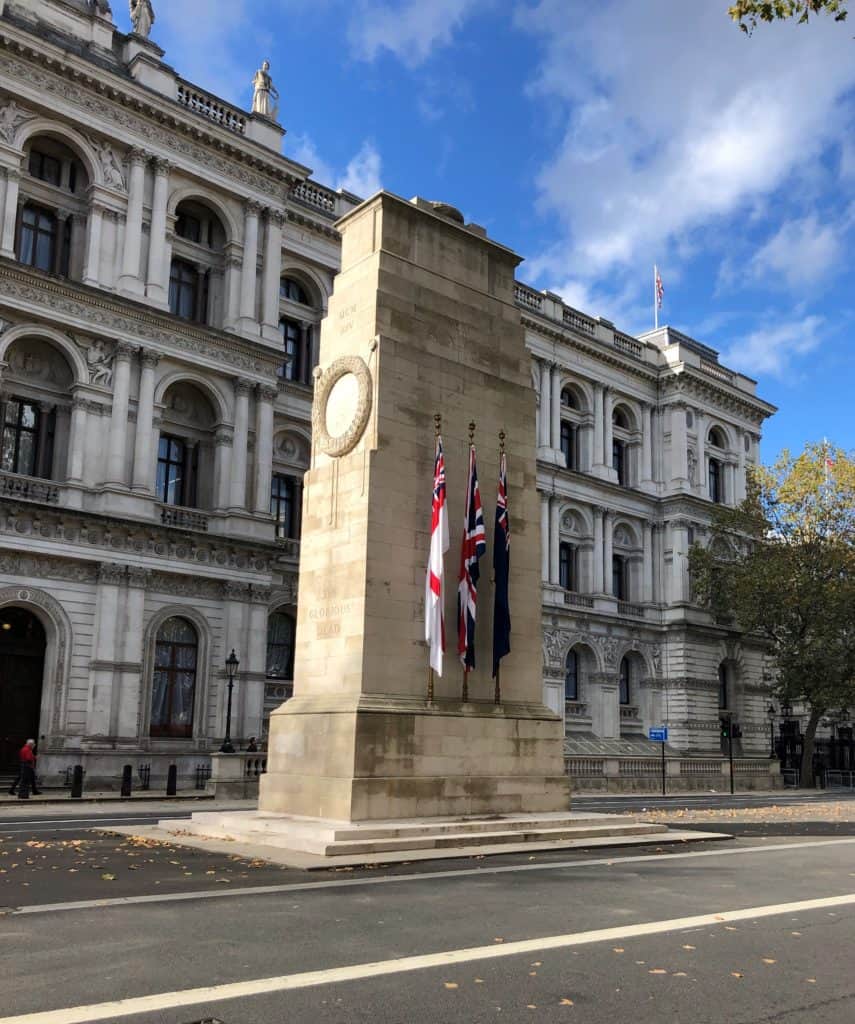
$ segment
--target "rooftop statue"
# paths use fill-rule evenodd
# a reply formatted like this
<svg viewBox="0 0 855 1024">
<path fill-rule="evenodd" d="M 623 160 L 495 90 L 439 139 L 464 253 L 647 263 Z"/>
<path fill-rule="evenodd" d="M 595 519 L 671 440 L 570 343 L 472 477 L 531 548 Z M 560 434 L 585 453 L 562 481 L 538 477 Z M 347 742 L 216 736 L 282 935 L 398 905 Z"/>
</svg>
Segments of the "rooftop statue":
<svg viewBox="0 0 855 1024">
<path fill-rule="evenodd" d="M 260 69 L 256 72 L 252 82 L 254 90 L 252 106 L 252 112 L 260 114 L 275 119 L 278 111 L 278 104 L 279 94 L 273 84 L 269 71 L 269 61 L 264 60 Z"/>
<path fill-rule="evenodd" d="M 134 33 L 145 38 L 149 37 L 155 18 L 154 11 L 150 0 L 130 0 L 130 14 Z"/>
</svg>

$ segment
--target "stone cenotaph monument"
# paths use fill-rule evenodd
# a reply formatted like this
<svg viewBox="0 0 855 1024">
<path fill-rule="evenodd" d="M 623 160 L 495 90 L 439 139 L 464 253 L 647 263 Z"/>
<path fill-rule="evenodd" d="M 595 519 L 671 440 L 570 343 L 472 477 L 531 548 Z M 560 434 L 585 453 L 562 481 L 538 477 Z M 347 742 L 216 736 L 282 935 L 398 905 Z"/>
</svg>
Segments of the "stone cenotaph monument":
<svg viewBox="0 0 855 1024">
<path fill-rule="evenodd" d="M 210 831 L 258 838 L 297 850 L 318 850 L 319 826 L 498 816 L 539 817 L 546 829 L 569 817 L 569 786 L 563 767 L 563 722 L 542 703 L 540 519 L 535 460 L 535 398 L 519 312 L 514 304 L 514 271 L 520 258 L 447 206 L 382 192 L 340 220 L 342 265 L 322 328 L 315 386 L 311 467 L 305 476 L 293 697 L 271 715 L 267 772 L 260 779 L 259 812 L 194 816 L 194 830 L 204 832 L 203 822 L 231 822 Z M 476 667 L 468 676 L 468 700 L 462 700 L 462 668 L 456 654 L 456 591 L 468 464 L 470 420 L 476 422 L 475 440 L 488 550 L 482 561 L 478 600 Z M 441 414 L 446 466 L 450 547 L 445 561 L 447 646 L 443 674 L 435 677 L 430 700 L 428 652 L 424 639 L 424 606 L 434 465 L 434 417 Z M 500 702 L 496 702 L 491 672 L 493 589 L 490 581 L 500 430 L 506 433 L 510 527 L 511 653 L 502 660 Z"/>
</svg>

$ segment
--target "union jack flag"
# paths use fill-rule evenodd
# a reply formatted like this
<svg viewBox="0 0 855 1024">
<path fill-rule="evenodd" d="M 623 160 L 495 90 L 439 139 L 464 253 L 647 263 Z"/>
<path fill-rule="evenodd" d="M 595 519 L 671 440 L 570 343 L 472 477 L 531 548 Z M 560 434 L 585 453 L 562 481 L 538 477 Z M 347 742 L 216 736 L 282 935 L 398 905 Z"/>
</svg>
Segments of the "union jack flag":
<svg viewBox="0 0 855 1024">
<path fill-rule="evenodd" d="M 475 667 L 475 633 L 477 594 L 477 583 L 480 575 L 478 561 L 486 552 L 486 536 L 476 466 L 475 446 L 470 444 L 469 476 L 467 485 L 458 592 L 458 652 L 462 664 L 467 672 Z"/>
<path fill-rule="evenodd" d="M 664 288 L 661 277 L 658 270 L 658 267 L 655 267 L 655 289 L 657 305 L 659 309 L 661 309 L 664 295 Z"/>
<path fill-rule="evenodd" d="M 446 479 L 442 439 L 438 436 L 436 440 L 434 479 L 432 501 L 430 552 L 426 575 L 425 608 L 425 638 L 430 646 L 430 665 L 441 677 L 445 640 L 444 617 L 444 555 L 449 547 L 449 535 L 446 504 Z"/>
</svg>

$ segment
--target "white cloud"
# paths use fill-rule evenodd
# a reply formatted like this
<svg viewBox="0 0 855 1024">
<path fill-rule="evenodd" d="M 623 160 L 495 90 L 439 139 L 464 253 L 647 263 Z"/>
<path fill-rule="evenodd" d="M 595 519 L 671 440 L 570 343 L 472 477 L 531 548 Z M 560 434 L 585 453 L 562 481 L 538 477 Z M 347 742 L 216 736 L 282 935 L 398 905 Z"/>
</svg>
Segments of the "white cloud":
<svg viewBox="0 0 855 1024">
<path fill-rule="evenodd" d="M 371 141 L 365 141 L 356 155 L 349 161 L 343 177 L 338 182 L 338 187 L 351 192 L 362 198 L 367 198 L 382 188 L 380 178 L 382 161 L 379 153 Z"/>
<path fill-rule="evenodd" d="M 388 51 L 409 67 L 416 67 L 425 62 L 435 47 L 446 45 L 452 40 L 455 31 L 483 0 L 403 0 L 399 2 L 377 2 L 373 0 L 364 0 L 356 8 L 349 27 L 349 38 L 352 50 L 358 58 L 373 62 L 383 51 Z"/>
<path fill-rule="evenodd" d="M 842 246 L 842 242 L 839 225 L 822 224 L 814 214 L 806 217 L 784 223 L 772 238 L 761 247 L 751 261 L 751 270 L 756 277 L 784 280 L 793 289 L 817 281 L 824 277 L 838 260 Z"/>
<path fill-rule="evenodd" d="M 821 341 L 820 331 L 824 324 L 823 317 L 809 315 L 797 320 L 784 318 L 774 326 L 759 329 L 736 341 L 722 356 L 722 361 L 727 365 L 751 374 L 782 377 L 788 372 L 795 357 L 806 355 L 818 347 Z"/>
<path fill-rule="evenodd" d="M 335 181 L 335 173 L 329 163 L 320 155 L 314 142 L 308 135 L 295 134 L 286 137 L 286 155 L 295 161 L 312 169 L 312 179 L 322 183 L 329 183 Z"/>
<path fill-rule="evenodd" d="M 517 12 L 517 25 L 541 37 L 545 55 L 529 91 L 533 101 L 563 110 L 563 134 L 554 154 L 537 177 L 540 210 L 559 221 L 559 240 L 538 260 L 545 282 L 574 277 L 593 282 L 609 279 L 617 290 L 630 272 L 643 292 L 647 279 L 637 268 L 667 261 L 693 234 L 692 245 L 710 240 L 721 246 L 721 229 L 745 230 L 756 207 L 761 206 L 797 172 L 851 132 L 852 111 L 844 96 L 855 82 L 851 35 L 832 23 L 817 22 L 806 29 L 791 25 L 769 26 L 749 39 L 735 29 L 721 4 L 663 0 L 607 0 L 578 7 L 570 19 L 564 0 L 542 0 Z"/>
</svg>

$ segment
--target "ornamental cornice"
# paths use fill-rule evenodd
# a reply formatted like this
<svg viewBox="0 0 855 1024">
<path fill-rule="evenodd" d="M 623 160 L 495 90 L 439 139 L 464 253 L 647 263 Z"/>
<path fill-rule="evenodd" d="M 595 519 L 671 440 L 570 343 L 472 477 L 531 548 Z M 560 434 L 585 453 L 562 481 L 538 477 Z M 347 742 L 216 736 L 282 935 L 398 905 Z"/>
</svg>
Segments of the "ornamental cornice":
<svg viewBox="0 0 855 1024">
<path fill-rule="evenodd" d="M 0 258 L 4 301 L 20 303 L 52 325 L 65 320 L 64 326 L 82 330 L 97 330 L 115 340 L 127 339 L 129 335 L 141 342 L 162 346 L 161 354 L 175 357 L 184 353 L 192 361 L 198 356 L 245 371 L 274 378 L 278 367 L 275 352 L 262 352 L 252 345 L 216 329 L 196 330 L 178 319 L 128 300 L 119 299 L 103 291 L 56 279 L 21 266 L 15 260 Z"/>
<path fill-rule="evenodd" d="M 220 573 L 223 569 L 266 574 L 272 572 L 281 557 L 276 545 L 222 538 L 165 527 L 155 523 L 147 524 L 117 519 L 94 513 L 6 499 L 0 508 L 0 551 L 6 545 L 3 557 L 13 557 L 8 548 L 15 547 L 14 558 L 26 539 L 30 538 L 43 544 L 54 542 L 66 553 L 72 551 L 97 561 L 108 555 L 112 558 L 152 558 L 162 564 L 166 561 L 185 563 L 197 571 L 201 566 Z"/>
<path fill-rule="evenodd" d="M 157 95 L 114 73 L 77 59 L 74 55 L 39 38 L 38 50 L 29 38 L 4 22 L 0 39 L 0 74 L 6 74 L 15 81 L 33 85 L 33 94 L 26 97 L 28 103 L 36 105 L 53 96 L 57 102 L 44 104 L 55 109 L 68 104 L 97 119 L 100 125 L 109 125 L 135 135 L 137 139 L 122 139 L 127 144 L 160 146 L 203 167 L 207 167 L 249 188 L 283 201 L 293 186 L 304 180 L 304 175 L 291 169 L 285 159 L 273 154 L 267 156 L 257 144 L 243 136 L 236 136 L 201 117 L 184 111 L 178 103 Z"/>
<path fill-rule="evenodd" d="M 761 399 L 740 392 L 734 387 L 725 387 L 702 375 L 692 367 L 685 366 L 678 374 L 672 371 L 663 373 L 660 378 L 663 399 L 670 395 L 682 395 L 684 405 L 690 399 L 702 401 L 731 413 L 759 427 L 764 420 L 776 412 L 777 408 Z"/>
<path fill-rule="evenodd" d="M 657 370 L 649 368 L 628 357 L 622 357 L 619 352 L 607 349 L 604 345 L 587 341 L 566 327 L 537 319 L 521 310 L 521 324 L 539 334 L 566 344 L 572 342 L 574 349 L 582 352 L 605 364 L 619 368 L 622 372 L 629 373 L 648 382 L 655 382 L 660 378 Z M 578 367 L 569 367 L 559 363 L 561 370 L 578 372 Z"/>
<path fill-rule="evenodd" d="M 340 234 L 334 227 L 319 221 L 314 220 L 306 214 L 300 212 L 289 206 L 286 212 L 288 221 L 309 229 L 336 242 L 340 242 L 341 238 Z"/>
</svg>

